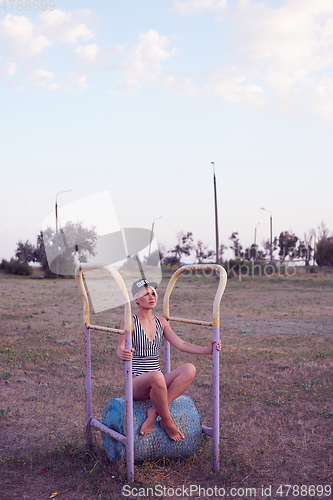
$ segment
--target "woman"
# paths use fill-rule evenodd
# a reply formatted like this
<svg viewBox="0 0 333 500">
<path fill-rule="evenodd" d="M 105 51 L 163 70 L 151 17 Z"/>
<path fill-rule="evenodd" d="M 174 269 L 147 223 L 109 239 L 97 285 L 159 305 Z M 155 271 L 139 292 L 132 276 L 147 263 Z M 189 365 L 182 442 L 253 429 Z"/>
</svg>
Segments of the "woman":
<svg viewBox="0 0 333 500">
<path fill-rule="evenodd" d="M 124 361 L 132 359 L 133 385 L 133 400 L 144 400 L 150 398 L 153 406 L 149 408 L 147 417 L 140 430 L 141 435 L 148 435 L 152 430 L 156 417 L 160 415 L 160 424 L 172 440 L 177 441 L 184 439 L 184 435 L 175 425 L 169 411 L 169 404 L 185 392 L 193 380 L 196 370 L 193 364 L 187 363 L 180 366 L 166 375 L 162 373 L 159 364 L 159 354 L 163 336 L 175 347 L 184 352 L 198 354 L 212 355 L 215 340 L 211 341 L 208 347 L 201 347 L 185 342 L 174 333 L 169 324 L 164 318 L 155 316 L 152 312 L 157 303 L 156 283 L 143 279 L 135 282 L 132 287 L 132 292 L 135 302 L 139 308 L 138 313 L 132 317 L 132 351 L 125 349 L 125 335 L 120 335 L 117 351 L 118 357 Z M 221 347 L 221 340 L 215 347 L 220 351 Z M 124 324 L 120 327 L 124 329 Z"/>
</svg>

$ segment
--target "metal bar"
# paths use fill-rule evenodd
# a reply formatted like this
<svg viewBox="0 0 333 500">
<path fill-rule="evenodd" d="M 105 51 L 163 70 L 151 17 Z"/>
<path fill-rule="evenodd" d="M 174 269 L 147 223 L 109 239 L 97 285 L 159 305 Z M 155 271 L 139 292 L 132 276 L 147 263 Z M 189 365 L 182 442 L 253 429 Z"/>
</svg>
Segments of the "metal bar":
<svg viewBox="0 0 333 500">
<path fill-rule="evenodd" d="M 219 404 L 219 352 L 216 347 L 219 340 L 219 327 L 213 329 L 213 340 L 216 340 L 216 342 L 213 346 L 213 355 L 212 392 L 213 402 L 212 400 L 213 416 L 213 470 L 216 471 L 219 469 Z"/>
<path fill-rule="evenodd" d="M 133 388 L 132 365 L 132 360 L 128 360 L 130 361 L 125 361 L 125 388 L 126 410 L 126 449 L 127 471 L 127 479 L 134 482 L 134 442 L 133 419 Z M 128 351 L 132 349 L 132 338 L 131 329 L 125 333 L 125 347 Z"/>
<path fill-rule="evenodd" d="M 110 436 L 124 445 L 126 445 L 126 436 L 123 435 L 112 429 L 111 429 L 100 422 L 93 418 L 91 418 L 91 426 L 96 428 L 106 434 Z"/>
<path fill-rule="evenodd" d="M 87 327 L 92 330 L 94 330 L 106 332 L 120 334 L 125 334 L 125 330 L 117 329 L 109 327 L 104 327 L 97 325 L 95 325 L 87 324 Z"/>
<path fill-rule="evenodd" d="M 213 437 L 213 429 L 211 427 L 207 427 L 203 425 L 202 426 L 202 432 L 210 436 L 211 437 Z"/>
<path fill-rule="evenodd" d="M 171 278 L 165 292 L 163 306 L 163 314 L 166 319 L 205 326 L 213 327 L 213 338 L 216 342 L 213 347 L 213 367 L 212 371 L 213 385 L 213 428 L 210 430 L 207 426 L 202 426 L 203 431 L 212 436 L 213 440 L 213 471 L 219 470 L 219 352 L 215 346 L 219 340 L 219 312 L 220 302 L 227 283 L 227 275 L 225 269 L 221 266 L 217 264 L 193 264 L 195 265 L 184 266 L 178 269 Z M 213 318 L 212 322 L 185 319 L 170 317 L 169 310 L 169 299 L 175 283 L 181 274 L 185 272 L 199 271 L 215 271 L 219 278 L 219 284 L 214 298 L 213 307 Z"/>
<path fill-rule="evenodd" d="M 164 364 L 165 362 L 164 371 L 165 375 L 167 375 L 171 370 L 170 351 L 170 343 L 168 340 L 164 339 Z"/>
<path fill-rule="evenodd" d="M 215 264 L 194 264 L 192 265 L 183 266 L 176 270 L 172 277 L 171 277 L 164 295 L 163 308 L 163 314 L 166 319 L 170 319 L 169 308 L 169 299 L 172 291 L 177 280 L 181 274 L 185 272 L 202 271 L 216 271 L 219 276 L 219 283 L 217 291 L 214 299 L 213 306 L 213 318 L 212 327 L 219 327 L 219 307 L 220 303 L 227 281 L 227 275 L 225 270 L 222 266 Z M 203 325 L 206 326 L 212 326 L 210 325 Z"/>
<path fill-rule="evenodd" d="M 213 325 L 213 323 L 208 321 L 199 320 L 195 320 L 182 318 L 173 317 L 169 317 L 168 320 L 171 321 L 181 322 L 185 323 L 201 325 L 202 326 L 212 327 Z"/>
<path fill-rule="evenodd" d="M 90 333 L 88 328 L 84 324 L 84 360 L 85 382 L 85 397 L 86 419 L 86 440 L 89 447 L 93 446 L 92 445 L 92 433 L 91 429 L 92 407 L 91 379 L 91 366 L 90 343 Z"/>
<path fill-rule="evenodd" d="M 83 298 L 83 324 L 86 325 L 89 323 L 89 303 L 87 294 L 84 286 L 82 274 L 82 264 L 81 264 L 75 268 L 75 274 L 77 285 L 81 294 Z"/>
<path fill-rule="evenodd" d="M 118 271 L 110 265 L 99 265 L 81 264 L 75 268 L 75 274 L 78 287 L 83 298 L 83 313 L 84 333 L 85 355 L 85 382 L 86 404 L 86 422 L 87 440 L 90 445 L 92 442 L 92 437 L 91 430 L 92 426 L 96 427 L 105 432 L 109 433 L 110 430 L 92 417 L 91 373 L 90 334 L 90 329 L 110 332 L 112 333 L 125 334 L 125 347 L 130 350 L 132 346 L 131 328 L 132 322 L 130 301 L 124 281 Z M 124 302 L 124 330 L 102 327 L 94 325 L 90 325 L 89 310 L 89 303 L 88 298 L 83 281 L 83 270 L 93 270 L 102 268 L 106 270 L 112 275 L 118 286 Z M 127 464 L 127 479 L 134 482 L 134 446 L 133 423 L 133 398 L 132 375 L 132 361 L 125 361 L 125 386 L 126 408 L 126 435 L 125 439 Z"/>
</svg>

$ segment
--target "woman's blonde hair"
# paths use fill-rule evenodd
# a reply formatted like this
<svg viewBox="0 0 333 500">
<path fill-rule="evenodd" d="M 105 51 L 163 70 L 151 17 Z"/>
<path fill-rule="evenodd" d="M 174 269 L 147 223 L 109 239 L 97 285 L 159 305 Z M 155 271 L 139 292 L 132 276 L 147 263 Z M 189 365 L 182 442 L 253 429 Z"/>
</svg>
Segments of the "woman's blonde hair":
<svg viewBox="0 0 333 500">
<path fill-rule="evenodd" d="M 146 289 L 148 288 L 153 291 L 154 294 L 156 298 L 156 302 L 155 306 L 157 303 L 158 297 L 157 292 L 155 288 L 149 286 L 145 286 L 139 291 L 135 294 L 134 299 L 136 302 L 136 299 L 141 297 L 146 293 Z"/>
</svg>

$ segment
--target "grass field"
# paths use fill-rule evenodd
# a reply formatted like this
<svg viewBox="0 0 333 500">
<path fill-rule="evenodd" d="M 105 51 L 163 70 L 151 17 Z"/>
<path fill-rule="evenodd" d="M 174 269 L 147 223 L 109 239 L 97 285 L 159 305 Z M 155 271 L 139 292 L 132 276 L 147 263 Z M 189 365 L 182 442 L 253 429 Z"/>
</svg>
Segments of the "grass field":
<svg viewBox="0 0 333 500">
<path fill-rule="evenodd" d="M 165 486 L 163 494 L 146 498 L 187 498 L 186 490 L 191 484 L 207 488 L 191 498 L 220 498 L 210 494 L 214 487 L 221 493 L 235 487 L 233 498 L 285 498 L 333 498 L 326 485 L 333 487 L 333 378 L 333 275 L 289 278 L 253 278 L 229 280 L 221 305 L 220 405 L 221 465 L 217 474 L 211 471 L 211 439 L 204 436 L 199 451 L 189 459 L 150 461 L 135 465 L 135 487 L 130 498 L 158 485 Z M 1 499 L 47 499 L 57 491 L 57 499 L 95 500 L 124 498 L 121 490 L 126 483 L 125 463 L 110 464 L 105 454 L 101 436 L 96 430 L 93 451 L 86 450 L 84 431 L 84 403 L 82 302 L 74 280 L 51 280 L 16 278 L 0 275 L 1 323 L 0 383 L 1 473 Z M 93 331 L 92 336 L 92 373 L 94 417 L 100 420 L 107 400 L 124 395 L 124 366 L 116 356 L 117 336 Z M 170 309 L 172 315 L 209 320 L 216 286 L 214 277 L 181 277 L 171 298 Z M 172 350 L 172 368 L 188 360 L 197 366 L 197 375 L 187 394 L 197 402 L 204 425 L 209 425 L 211 417 L 211 358 L 184 354 Z M 172 325 L 177 334 L 197 344 L 206 344 L 212 335 L 209 329 L 177 323 Z M 92 323 L 110 326 L 120 325 L 123 313 L 122 307 L 93 316 Z M 160 286 L 157 315 L 162 313 L 162 299 L 169 277 L 164 277 Z M 186 489 L 183 495 L 178 495 L 180 487 Z"/>
</svg>

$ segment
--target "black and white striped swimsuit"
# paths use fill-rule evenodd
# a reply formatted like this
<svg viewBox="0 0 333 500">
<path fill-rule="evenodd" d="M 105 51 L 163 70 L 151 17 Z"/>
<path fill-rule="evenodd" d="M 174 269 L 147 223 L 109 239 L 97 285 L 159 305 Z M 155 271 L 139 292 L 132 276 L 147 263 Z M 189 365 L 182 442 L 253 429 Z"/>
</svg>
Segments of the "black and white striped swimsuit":
<svg viewBox="0 0 333 500">
<path fill-rule="evenodd" d="M 133 316 L 134 322 L 134 328 L 132 340 L 132 346 L 134 349 L 132 361 L 132 373 L 135 375 L 139 375 L 151 371 L 161 371 L 159 363 L 159 355 L 163 337 L 163 328 L 158 318 L 154 315 L 156 326 L 156 335 L 151 343 L 147 337 L 139 321 L 138 317 L 135 315 Z"/>
</svg>

